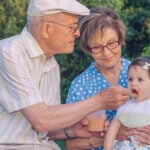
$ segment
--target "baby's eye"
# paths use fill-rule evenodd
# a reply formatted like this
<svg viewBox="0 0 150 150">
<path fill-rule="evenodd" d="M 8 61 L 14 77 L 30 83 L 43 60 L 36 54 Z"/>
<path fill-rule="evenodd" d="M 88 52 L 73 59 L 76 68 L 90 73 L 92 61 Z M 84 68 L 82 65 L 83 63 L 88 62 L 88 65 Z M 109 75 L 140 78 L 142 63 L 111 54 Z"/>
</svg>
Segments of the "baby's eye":
<svg viewBox="0 0 150 150">
<path fill-rule="evenodd" d="M 133 79 L 132 78 L 128 78 L 128 81 L 132 81 Z"/>
<path fill-rule="evenodd" d="M 139 83 L 140 82 L 144 80 L 142 78 L 138 78 Z"/>
</svg>

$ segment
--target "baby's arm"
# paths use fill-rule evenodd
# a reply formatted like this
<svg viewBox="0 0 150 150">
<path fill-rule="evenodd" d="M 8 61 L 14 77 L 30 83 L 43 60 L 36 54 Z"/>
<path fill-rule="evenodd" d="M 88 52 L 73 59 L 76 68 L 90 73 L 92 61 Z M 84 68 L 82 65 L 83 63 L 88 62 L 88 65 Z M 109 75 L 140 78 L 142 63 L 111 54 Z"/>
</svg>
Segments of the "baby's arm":
<svg viewBox="0 0 150 150">
<path fill-rule="evenodd" d="M 117 119 L 113 119 L 113 121 L 112 121 L 108 130 L 105 137 L 104 146 L 104 150 L 112 150 L 113 148 L 113 143 L 115 139 L 121 125 L 120 121 Z"/>
</svg>

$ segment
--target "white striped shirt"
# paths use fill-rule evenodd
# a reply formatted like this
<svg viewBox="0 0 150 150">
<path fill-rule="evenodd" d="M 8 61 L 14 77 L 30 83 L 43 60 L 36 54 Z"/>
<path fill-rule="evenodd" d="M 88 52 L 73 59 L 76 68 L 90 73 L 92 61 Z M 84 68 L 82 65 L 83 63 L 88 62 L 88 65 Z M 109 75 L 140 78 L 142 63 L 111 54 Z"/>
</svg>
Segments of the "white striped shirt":
<svg viewBox="0 0 150 150">
<path fill-rule="evenodd" d="M 43 101 L 48 105 L 60 104 L 60 73 L 58 64 L 54 58 L 54 57 L 46 60 L 46 58 L 43 52 L 36 41 L 30 33 L 25 28 L 20 35 L 17 35 L 0 41 L 0 143 L 9 144 L 7 143 L 26 144 L 39 144 L 42 142 L 38 138 L 38 134 L 33 130 L 30 124 L 20 111 L 23 108 L 39 103 Z"/>
</svg>

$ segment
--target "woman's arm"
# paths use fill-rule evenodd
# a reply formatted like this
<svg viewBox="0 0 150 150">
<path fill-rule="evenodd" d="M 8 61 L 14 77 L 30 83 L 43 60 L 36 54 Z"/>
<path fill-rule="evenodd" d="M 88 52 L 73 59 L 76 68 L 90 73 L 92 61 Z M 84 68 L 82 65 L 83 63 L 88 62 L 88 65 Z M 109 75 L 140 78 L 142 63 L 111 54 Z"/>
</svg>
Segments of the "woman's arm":
<svg viewBox="0 0 150 150">
<path fill-rule="evenodd" d="M 104 143 L 104 149 L 107 150 L 112 150 L 113 146 L 113 143 L 116 137 L 118 132 L 121 125 L 119 120 L 118 119 L 114 119 L 110 125 L 110 126 L 106 134 L 105 140 Z"/>
</svg>

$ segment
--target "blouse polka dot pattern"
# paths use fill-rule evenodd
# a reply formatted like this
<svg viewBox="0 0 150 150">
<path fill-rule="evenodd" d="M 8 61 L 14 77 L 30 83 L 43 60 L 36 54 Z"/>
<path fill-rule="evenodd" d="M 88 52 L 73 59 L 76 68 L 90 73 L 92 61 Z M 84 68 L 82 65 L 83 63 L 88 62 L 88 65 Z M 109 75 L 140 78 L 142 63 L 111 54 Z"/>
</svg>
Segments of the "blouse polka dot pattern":
<svg viewBox="0 0 150 150">
<path fill-rule="evenodd" d="M 92 62 L 90 66 L 85 71 L 75 78 L 71 84 L 70 88 L 69 89 L 68 96 L 66 102 L 67 103 L 72 103 L 80 101 L 92 96 L 97 93 L 109 87 L 110 85 L 106 79 L 105 79 L 103 75 L 99 73 L 97 69 L 95 67 L 95 62 Z M 118 83 L 118 85 L 122 85 L 121 86 L 126 88 L 127 86 L 127 72 L 128 66 L 130 63 L 127 59 L 123 58 L 122 59 L 122 67 L 120 73 L 120 77 Z M 106 111 L 107 118 L 110 123 L 116 113 L 116 110 L 108 110 L 109 111 Z M 101 148 L 96 148 L 93 150 L 103 150 L 102 146 Z"/>
</svg>

